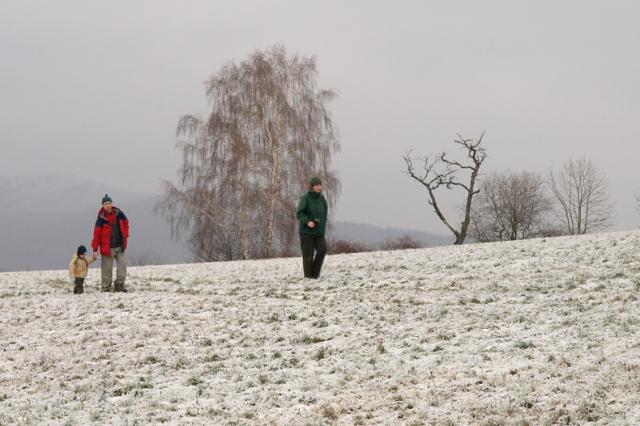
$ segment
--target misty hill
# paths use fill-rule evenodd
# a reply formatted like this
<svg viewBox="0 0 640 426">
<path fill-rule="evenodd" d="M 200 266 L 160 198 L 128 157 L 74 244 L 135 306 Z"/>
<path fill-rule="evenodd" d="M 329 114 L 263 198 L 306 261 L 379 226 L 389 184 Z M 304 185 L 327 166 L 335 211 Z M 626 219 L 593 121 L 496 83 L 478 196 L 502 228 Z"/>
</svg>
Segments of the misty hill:
<svg viewBox="0 0 640 426">
<path fill-rule="evenodd" d="M 121 206 L 131 221 L 132 235 L 129 248 L 131 254 L 144 253 L 162 262 L 180 262 L 188 259 L 188 253 L 184 245 L 171 239 L 170 230 L 166 223 L 151 211 L 159 199 L 158 195 L 139 194 L 84 180 L 78 180 L 65 176 L 55 175 L 35 178 L 0 178 L 0 197 L 3 201 L 2 219 L 0 225 L 0 270 L 21 270 L 59 268 L 65 265 L 79 243 L 89 246 L 91 240 L 96 217 L 102 196 L 107 192 L 113 197 L 115 206 Z"/>
<path fill-rule="evenodd" d="M 14 270 L 55 269 L 65 265 L 78 244 L 89 245 L 97 212 L 103 195 L 108 192 L 114 200 L 114 205 L 122 208 L 131 222 L 130 256 L 144 256 L 153 259 L 157 263 L 181 263 L 189 260 L 191 256 L 184 243 L 171 238 L 169 225 L 153 212 L 154 205 L 160 200 L 160 195 L 135 193 L 121 188 L 114 188 L 103 184 L 61 175 L 52 175 L 43 177 L 23 178 L 0 178 L 0 198 L 3 202 L 0 224 L 0 271 Z M 395 238 L 408 234 L 428 247 L 451 243 L 449 239 L 419 231 L 385 228 L 363 224 L 336 222 L 332 234 L 332 238 L 356 241 L 373 246 L 389 238 Z"/>
<path fill-rule="evenodd" d="M 417 230 L 396 228 L 392 227 L 381 227 L 367 224 L 348 222 L 336 222 L 330 232 L 330 236 L 337 240 L 342 239 L 342 240 L 355 241 L 370 246 L 376 246 L 387 239 L 396 239 L 408 235 L 413 239 L 421 243 L 426 247 L 432 247 L 452 244 L 452 238 Z"/>
</svg>

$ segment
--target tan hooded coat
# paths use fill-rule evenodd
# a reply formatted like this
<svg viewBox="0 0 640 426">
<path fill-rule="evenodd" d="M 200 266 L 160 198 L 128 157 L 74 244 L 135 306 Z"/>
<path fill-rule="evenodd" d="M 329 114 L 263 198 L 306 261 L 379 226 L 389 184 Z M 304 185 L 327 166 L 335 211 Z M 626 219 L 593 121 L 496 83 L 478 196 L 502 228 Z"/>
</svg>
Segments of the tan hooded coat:
<svg viewBox="0 0 640 426">
<path fill-rule="evenodd" d="M 69 265 L 69 274 L 70 278 L 86 278 L 88 270 L 89 265 L 95 261 L 97 257 L 91 256 L 78 257 L 77 255 L 74 255 Z"/>
</svg>

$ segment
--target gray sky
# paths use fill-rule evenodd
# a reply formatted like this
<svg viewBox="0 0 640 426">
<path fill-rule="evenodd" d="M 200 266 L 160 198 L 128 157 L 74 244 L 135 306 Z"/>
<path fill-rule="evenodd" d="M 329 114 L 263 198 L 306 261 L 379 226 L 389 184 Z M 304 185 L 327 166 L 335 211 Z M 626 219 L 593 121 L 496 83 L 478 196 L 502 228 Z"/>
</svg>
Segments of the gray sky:
<svg viewBox="0 0 640 426">
<path fill-rule="evenodd" d="M 337 89 L 341 97 L 330 106 L 341 135 L 342 150 L 333 163 L 344 183 L 336 218 L 447 233 L 426 207 L 423 190 L 403 174 L 402 154 L 410 147 L 419 155 L 450 148 L 456 133 L 473 138 L 486 129 L 487 170 L 545 170 L 572 157 L 586 155 L 608 174 L 612 197 L 616 204 L 616 229 L 638 227 L 640 217 L 634 209 L 633 195 L 640 192 L 637 163 L 640 153 L 640 57 L 636 54 L 640 41 L 640 4 L 636 1 L 409 1 L 381 2 L 359 1 L 259 1 L 225 2 L 203 1 L 15 1 L 0 2 L 0 176 L 63 173 L 144 192 L 158 192 L 160 179 L 173 179 L 181 157 L 174 147 L 176 120 L 184 113 L 207 114 L 202 82 L 229 60 L 242 60 L 255 49 L 281 42 L 289 51 L 317 56 L 320 86 Z"/>
</svg>

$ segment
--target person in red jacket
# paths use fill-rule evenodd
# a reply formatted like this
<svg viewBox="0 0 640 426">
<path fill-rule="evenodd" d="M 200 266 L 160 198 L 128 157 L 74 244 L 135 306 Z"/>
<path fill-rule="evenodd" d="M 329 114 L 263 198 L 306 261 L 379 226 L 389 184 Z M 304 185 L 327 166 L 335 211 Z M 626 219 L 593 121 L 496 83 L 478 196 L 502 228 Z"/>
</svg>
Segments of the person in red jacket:
<svg viewBox="0 0 640 426">
<path fill-rule="evenodd" d="M 99 212 L 95 226 L 92 247 L 95 256 L 99 252 L 101 259 L 101 291 L 106 292 L 111 291 L 112 278 L 113 274 L 113 259 L 117 262 L 116 276 L 114 287 L 114 292 L 127 292 L 124 286 L 126 275 L 127 261 L 125 255 L 129 233 L 129 222 L 123 211 L 112 205 L 112 200 L 106 193 L 102 200 L 102 207 Z"/>
</svg>

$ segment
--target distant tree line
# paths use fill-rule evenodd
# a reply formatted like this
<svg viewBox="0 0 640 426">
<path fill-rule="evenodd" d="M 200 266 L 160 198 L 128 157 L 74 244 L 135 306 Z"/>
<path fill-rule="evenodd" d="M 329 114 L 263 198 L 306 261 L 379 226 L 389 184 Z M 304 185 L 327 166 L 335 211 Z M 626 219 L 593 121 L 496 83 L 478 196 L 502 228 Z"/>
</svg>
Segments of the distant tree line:
<svg viewBox="0 0 640 426">
<path fill-rule="evenodd" d="M 188 114 L 179 119 L 176 130 L 182 161 L 176 182 L 164 182 L 164 198 L 155 208 L 170 222 L 174 236 L 186 231 L 188 246 L 195 261 L 212 261 L 290 256 L 298 253 L 295 205 L 300 194 L 306 191 L 310 176 L 319 176 L 328 188 L 325 195 L 333 206 L 340 192 L 340 182 L 330 163 L 340 146 L 327 104 L 336 97 L 335 91 L 318 88 L 315 58 L 288 54 L 282 45 L 267 49 L 256 51 L 243 61 L 228 63 L 205 83 L 210 110 L 205 117 Z M 603 229 L 612 223 L 612 206 L 608 195 L 606 178 L 591 161 L 584 158 L 566 161 L 558 170 L 550 169 L 544 176 L 534 172 L 501 171 L 484 174 L 486 155 L 483 132 L 476 140 L 459 136 L 452 142 L 463 152 L 462 159 L 445 152 L 414 159 L 409 150 L 404 157 L 407 175 L 424 188 L 429 206 L 453 236 L 455 244 L 463 244 L 469 236 L 476 241 L 502 241 L 554 235 L 583 234 Z M 441 198 L 442 190 L 460 192 L 461 219 L 444 210 Z M 337 241 L 333 252 L 371 250 L 352 242 Z M 381 249 L 414 248 L 415 240 L 388 241 Z M 147 254 L 139 253 L 137 263 L 157 261 Z"/>
<path fill-rule="evenodd" d="M 458 135 L 454 142 L 465 154 L 466 162 L 451 160 L 446 153 L 416 159 L 411 157 L 410 150 L 404 157 L 407 175 L 425 187 L 428 202 L 434 213 L 454 235 L 454 244 L 462 244 L 468 235 L 473 239 L 480 242 L 516 240 L 536 237 L 584 234 L 604 229 L 612 224 L 613 206 L 609 198 L 606 177 L 593 162 L 585 157 L 567 160 L 559 169 L 549 169 L 545 176 L 532 171 L 514 172 L 509 170 L 501 172 L 481 173 L 480 169 L 488 154 L 483 144 L 484 132 L 478 139 L 464 139 Z M 446 217 L 438 201 L 438 191 L 442 189 L 461 190 L 462 218 L 459 226 L 452 225 L 452 220 Z M 422 168 L 419 172 L 415 163 L 422 163 Z M 640 198 L 638 204 L 640 210 Z"/>
<path fill-rule="evenodd" d="M 375 251 L 383 251 L 402 250 L 423 248 L 426 245 L 411 237 L 411 236 L 407 234 L 396 238 L 388 238 L 377 244 L 367 244 L 355 241 L 340 239 L 333 239 L 328 241 L 328 252 L 334 254 L 344 254 Z"/>
</svg>

